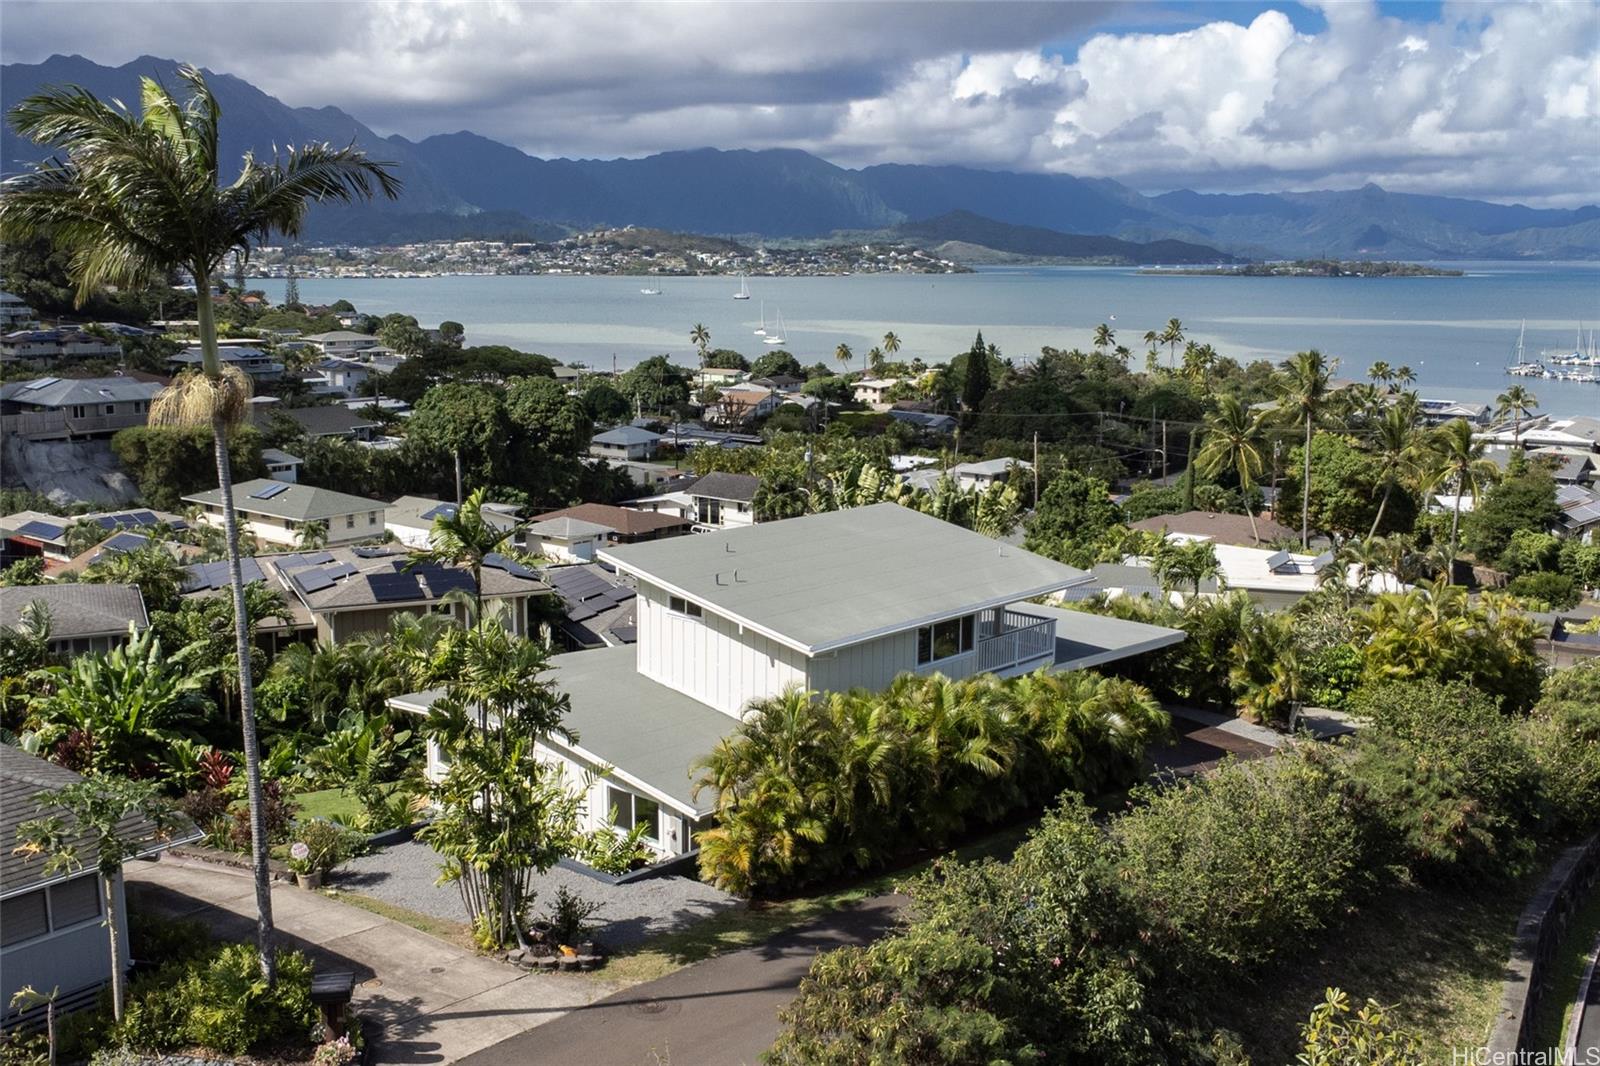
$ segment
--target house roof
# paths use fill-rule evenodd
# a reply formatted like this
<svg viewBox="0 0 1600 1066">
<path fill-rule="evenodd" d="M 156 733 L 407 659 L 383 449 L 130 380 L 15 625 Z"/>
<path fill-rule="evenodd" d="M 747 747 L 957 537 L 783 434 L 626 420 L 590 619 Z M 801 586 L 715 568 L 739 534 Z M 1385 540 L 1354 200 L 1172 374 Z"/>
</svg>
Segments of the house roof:
<svg viewBox="0 0 1600 1066">
<path fill-rule="evenodd" d="M 103 512 L 78 516 L 64 517 L 38 511 L 27 510 L 0 517 L 0 535 L 22 537 L 54 545 L 64 543 L 68 529 L 79 521 L 92 521 L 108 532 L 120 529 L 134 529 L 152 526 L 164 522 L 177 531 L 188 528 L 187 523 L 179 516 L 144 508 L 137 508 L 132 510 Z"/>
<path fill-rule="evenodd" d="M 614 533 L 613 527 L 568 516 L 563 516 L 535 522 L 527 527 L 527 531 L 532 538 L 571 541 L 589 539 Z"/>
<path fill-rule="evenodd" d="M 1026 461 L 1007 457 L 958 464 L 950 468 L 950 473 L 954 476 L 995 477 L 1006 474 L 1013 466 L 1027 471 L 1032 469 L 1032 464 Z"/>
<path fill-rule="evenodd" d="M 698 479 L 684 490 L 691 496 L 738 502 L 751 502 L 760 486 L 760 478 L 752 475 L 723 472 L 713 472 Z"/>
<path fill-rule="evenodd" d="M 27 381 L 10 382 L 0 387 L 0 400 L 33 406 L 56 408 L 65 406 L 152 400 L 166 387 L 160 382 L 144 381 L 125 376 L 107 376 L 92 378 L 66 378 L 44 377 Z"/>
<path fill-rule="evenodd" d="M 312 437 L 351 434 L 358 430 L 378 427 L 378 423 L 362 416 L 346 406 L 336 404 L 291 408 L 287 408 L 277 404 L 261 404 L 252 408 L 252 417 L 257 426 L 263 426 L 272 420 L 274 413 L 281 414 L 295 421 L 306 434 Z"/>
<path fill-rule="evenodd" d="M 140 631 L 148 627 L 148 618 L 142 596 L 137 586 L 120 584 L 51 583 L 42 585 L 0 587 L 0 625 L 15 626 L 30 603 L 42 601 L 50 612 L 52 622 L 51 633 L 54 640 L 125 635 L 131 624 Z"/>
<path fill-rule="evenodd" d="M 931 622 L 1052 592 L 1087 581 L 1087 573 L 892 503 L 880 504 L 699 535 L 603 549 L 600 557 L 619 569 L 711 609 L 806 654 L 816 654 Z"/>
<path fill-rule="evenodd" d="M 54 790 L 83 780 L 80 775 L 7 744 L 0 744 L 0 897 L 9 897 L 95 870 L 100 855 L 87 834 L 77 834 L 72 842 L 77 846 L 77 867 L 69 871 L 45 873 L 46 858 L 14 853 L 18 827 L 26 821 L 47 816 L 53 808 L 43 807 L 34 799 L 39 793 Z M 131 815 L 119 822 L 119 836 L 143 842 L 139 855 L 150 855 L 174 844 L 197 840 L 202 835 L 186 820 L 165 840 L 160 839 L 155 824 L 141 815 Z"/>
<path fill-rule="evenodd" d="M 269 465 L 299 465 L 304 463 L 303 459 L 280 449 L 271 447 L 261 449 L 262 460 Z"/>
<path fill-rule="evenodd" d="M 662 435 L 636 426 L 624 425 L 593 435 L 590 443 L 597 444 L 619 446 L 630 446 L 656 443 L 662 439 Z"/>
<path fill-rule="evenodd" d="M 1056 608 L 1028 603 L 1013 609 L 1018 613 L 1054 620 L 1056 640 L 1055 670 L 1087 669 L 1182 642 L 1188 635 L 1182 630 L 1119 619 L 1070 609 Z"/>
<path fill-rule="evenodd" d="M 1255 525 L 1260 538 L 1253 536 L 1249 515 L 1198 511 L 1158 515 L 1129 524 L 1131 529 L 1147 531 L 1162 531 L 1209 538 L 1218 543 L 1249 545 L 1298 538 L 1297 532 L 1273 520 L 1257 517 Z"/>
<path fill-rule="evenodd" d="M 345 330 L 337 330 L 303 336 L 303 340 L 315 343 L 365 341 L 376 345 L 380 339 L 376 336 Z"/>
<path fill-rule="evenodd" d="M 233 489 L 234 506 L 240 511 L 299 521 L 322 520 L 354 513 L 385 509 L 386 505 L 379 501 L 304 484 L 288 483 L 264 477 L 234 484 Z M 212 489 L 183 497 L 185 502 L 216 506 L 221 504 L 221 489 Z M 257 494 L 270 493 L 264 497 Z"/>
<path fill-rule="evenodd" d="M 452 502 L 417 496 L 401 496 L 387 506 L 386 524 L 421 529 L 431 529 L 437 516 L 453 517 L 458 507 Z M 494 510 L 487 505 L 480 512 L 485 522 L 503 532 L 513 529 L 519 521 L 515 515 Z"/>
<path fill-rule="evenodd" d="M 627 645 L 552 656 L 553 682 L 571 700 L 565 723 L 578 737 L 571 747 L 612 768 L 617 778 L 645 788 L 693 818 L 711 812 L 715 801 L 709 791 L 695 799 L 690 767 L 736 729 L 738 720 L 636 672 L 636 648 Z M 391 707 L 423 714 L 445 693 L 440 688 L 393 698 Z M 566 748 L 560 740 L 544 742 Z"/>
<path fill-rule="evenodd" d="M 534 521 L 538 522 L 561 517 L 570 517 L 604 526 L 624 536 L 630 537 L 670 530 L 686 530 L 690 524 L 688 520 L 667 513 L 639 511 L 629 508 L 597 503 L 584 503 L 537 516 Z"/>
</svg>

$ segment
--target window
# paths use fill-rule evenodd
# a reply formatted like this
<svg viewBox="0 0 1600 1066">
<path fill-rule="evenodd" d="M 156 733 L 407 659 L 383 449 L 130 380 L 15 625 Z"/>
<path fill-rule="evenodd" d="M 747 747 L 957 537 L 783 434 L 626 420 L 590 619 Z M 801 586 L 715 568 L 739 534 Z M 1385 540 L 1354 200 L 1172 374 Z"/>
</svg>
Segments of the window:
<svg viewBox="0 0 1600 1066">
<path fill-rule="evenodd" d="M 71 409 L 73 418 L 81 418 L 85 417 L 86 409 L 84 405 L 74 405 Z"/>
<path fill-rule="evenodd" d="M 701 605 L 688 601 L 682 597 L 676 596 L 669 596 L 669 610 L 674 613 L 695 618 L 703 618 L 703 609 Z"/>
<path fill-rule="evenodd" d="M 378 512 L 372 511 L 368 513 L 368 522 L 369 526 L 378 524 Z"/>
<path fill-rule="evenodd" d="M 351 529 L 355 528 L 355 514 L 346 515 L 346 528 Z"/>
<path fill-rule="evenodd" d="M 918 665 L 939 661 L 972 651 L 975 645 L 975 616 L 969 615 L 921 627 L 918 632 Z"/>
<path fill-rule="evenodd" d="M 84 876 L 53 886 L 50 891 L 51 928 L 58 930 L 87 921 L 98 918 L 100 914 L 100 894 L 97 876 Z"/>
<path fill-rule="evenodd" d="M 0 946 L 9 946 L 45 934 L 49 928 L 44 889 L 8 898 L 3 904 L 4 920 L 0 924 Z"/>
<path fill-rule="evenodd" d="M 104 415 L 115 415 L 116 409 L 114 404 L 106 404 L 102 406 Z"/>
<path fill-rule="evenodd" d="M 644 834 L 645 839 L 656 842 L 659 837 L 659 821 L 660 807 L 657 802 L 616 787 L 607 785 L 607 810 L 614 813 L 612 825 L 625 832 L 631 831 L 636 824 L 643 824 L 646 828 Z"/>
</svg>

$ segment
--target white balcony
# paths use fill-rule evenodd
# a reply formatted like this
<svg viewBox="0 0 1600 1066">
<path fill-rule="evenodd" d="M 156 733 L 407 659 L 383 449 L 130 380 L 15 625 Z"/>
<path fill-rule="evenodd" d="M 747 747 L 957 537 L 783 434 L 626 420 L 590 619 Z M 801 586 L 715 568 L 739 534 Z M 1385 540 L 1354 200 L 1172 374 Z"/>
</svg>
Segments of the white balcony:
<svg viewBox="0 0 1600 1066">
<path fill-rule="evenodd" d="M 977 651 L 977 669 L 979 673 L 1004 672 L 1023 665 L 1036 666 L 1045 658 L 1053 658 L 1055 650 L 1055 620 L 1000 609 L 983 612 L 979 617 Z"/>
</svg>

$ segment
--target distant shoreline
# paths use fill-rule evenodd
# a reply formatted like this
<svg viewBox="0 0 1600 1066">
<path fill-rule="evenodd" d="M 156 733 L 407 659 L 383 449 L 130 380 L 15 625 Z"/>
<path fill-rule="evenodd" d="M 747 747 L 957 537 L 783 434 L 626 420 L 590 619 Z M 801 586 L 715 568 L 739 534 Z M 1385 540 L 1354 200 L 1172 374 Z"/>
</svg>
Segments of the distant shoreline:
<svg viewBox="0 0 1600 1066">
<path fill-rule="evenodd" d="M 1292 262 L 1256 263 L 1233 266 L 1222 265 L 1207 267 L 1142 267 L 1139 274 L 1163 275 L 1266 277 L 1364 278 L 1465 277 L 1463 270 L 1432 267 L 1408 262 L 1384 261 L 1301 260 Z"/>
</svg>

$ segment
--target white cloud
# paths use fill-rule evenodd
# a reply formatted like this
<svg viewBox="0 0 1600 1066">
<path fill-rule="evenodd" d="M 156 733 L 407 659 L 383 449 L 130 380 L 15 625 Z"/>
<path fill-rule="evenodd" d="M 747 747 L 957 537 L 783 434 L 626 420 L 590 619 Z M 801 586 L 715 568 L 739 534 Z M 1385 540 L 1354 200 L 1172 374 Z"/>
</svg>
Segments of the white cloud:
<svg viewBox="0 0 1600 1066">
<path fill-rule="evenodd" d="M 379 130 L 415 137 L 466 128 L 545 155 L 633 155 L 685 147 L 802 147 L 848 166 L 890 161 L 954 163 L 1115 177 L 1141 188 L 1261 189 L 1362 184 L 1547 203 L 1600 201 L 1593 161 L 1600 138 L 1600 8 L 1588 2 L 1449 4 L 1431 24 L 1387 18 L 1368 2 L 1316 0 L 1326 27 L 1301 33 L 1286 13 L 1268 10 L 1244 25 L 1139 5 L 1121 9 L 1118 21 L 1184 30 L 1093 35 L 1065 60 L 1049 44 L 1085 33 L 1114 7 L 1087 3 L 521 3 L 508 0 L 373 0 L 363 3 L 40 3 L 6 0 L 3 58 L 33 62 L 54 51 L 76 51 L 113 64 L 149 51 L 239 75 L 294 105 L 341 107 Z"/>
</svg>

